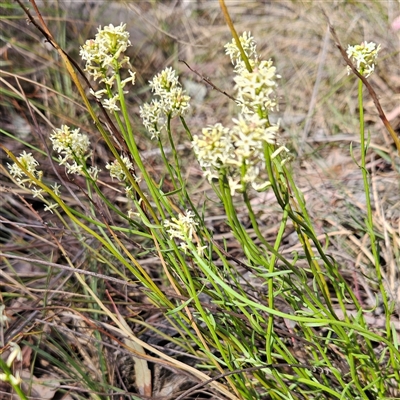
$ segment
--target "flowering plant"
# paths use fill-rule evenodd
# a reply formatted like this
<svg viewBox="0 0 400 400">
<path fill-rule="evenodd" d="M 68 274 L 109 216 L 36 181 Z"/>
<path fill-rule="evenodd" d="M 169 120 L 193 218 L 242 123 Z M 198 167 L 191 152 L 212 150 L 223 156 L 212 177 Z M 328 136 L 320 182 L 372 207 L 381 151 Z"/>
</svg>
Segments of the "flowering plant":
<svg viewBox="0 0 400 400">
<path fill-rule="evenodd" d="M 68 269 L 77 288 L 79 305 L 67 307 L 77 313 L 64 326 L 84 315 L 78 322 L 85 322 L 82 353 L 76 356 L 80 335 L 72 348 L 57 347 L 52 336 L 62 318 L 39 332 L 51 342 L 49 359 L 55 360 L 60 369 L 62 354 L 68 354 L 71 379 L 78 385 L 87 385 L 93 398 L 117 395 L 116 383 L 123 381 L 118 368 L 109 368 L 110 345 L 133 358 L 136 396 L 158 398 L 147 363 L 154 363 L 183 372 L 196 382 L 193 387 L 207 386 L 207 396 L 234 400 L 344 398 L 348 399 L 387 398 L 389 391 L 400 382 L 400 355 L 390 318 L 391 310 L 380 270 L 380 255 L 374 230 L 369 192 L 366 188 L 367 222 L 365 231 L 369 235 L 385 316 L 385 328 L 379 332 L 371 331 L 360 299 L 342 274 L 339 264 L 329 251 L 328 235 L 317 235 L 303 195 L 296 184 L 290 163 L 290 153 L 277 122 L 270 115 L 279 111 L 277 90 L 280 77 L 273 62 L 258 53 L 256 42 L 249 31 L 239 36 L 231 25 L 233 40 L 224 46 L 231 61 L 237 111 L 228 127 L 219 122 L 211 126 L 194 125 L 194 135 L 185 120 L 191 115 L 191 100 L 181 83 L 177 72 L 169 65 L 150 80 L 148 93 L 152 98 L 138 106 L 145 136 L 133 121 L 127 95 L 135 84 L 137 74 L 126 53 L 132 44 L 126 24 L 100 26 L 95 36 L 80 47 L 85 73 L 89 78 L 89 90 L 83 89 L 65 52 L 60 52 L 106 148 L 98 148 L 91 128 L 61 124 L 49 136 L 49 162 L 63 185 L 49 183 L 50 175 L 38 158 L 25 151 L 16 158 L 10 150 L 9 176 L 21 190 L 41 201 L 62 226 L 42 224 L 63 256 L 60 262 L 48 262 L 49 267 Z M 360 46 L 349 46 L 348 51 L 363 79 L 373 72 L 380 46 L 365 42 Z M 176 128 L 187 133 L 187 143 L 205 178 L 206 191 L 199 196 L 183 156 L 178 150 Z M 252 197 L 268 189 L 276 207 L 274 236 L 267 233 L 270 227 L 258 217 Z M 0 380 L 10 383 L 21 398 L 27 399 L 19 388 L 20 378 L 9 369 L 21 356 L 21 348 L 9 340 L 10 357 L 0 362 Z M 161 157 L 154 162 L 146 157 L 138 143 L 150 136 Z M 92 378 L 77 360 L 86 360 L 92 341 L 96 348 L 96 362 L 91 365 Z M 365 156 L 368 148 L 361 128 L 361 166 L 366 187 L 368 183 Z M 297 239 L 295 251 L 287 251 L 288 235 Z M 0 329 L 10 321 L 0 306 Z M 167 344 L 161 347 L 147 338 L 159 335 Z M 215 217 L 222 220 L 220 232 L 210 220 Z M 65 297 L 61 297 L 57 309 L 64 310 Z M 158 325 L 150 323 L 155 314 L 162 322 Z M 40 345 L 31 348 L 46 357 Z M 173 397 L 182 400 L 188 393 L 184 392 Z M 76 245 L 69 247 L 69 238 L 75 238 Z M 103 374 L 97 374 L 97 363 L 101 364 Z M 362 97 L 360 92 L 360 118 L 362 122 Z M 85 262 L 76 256 L 78 247 Z M 65 291 L 57 289 L 53 293 L 65 295 Z M 37 323 L 48 322 L 50 314 Z M 134 313 L 130 308 L 141 302 Z"/>
<path fill-rule="evenodd" d="M 194 135 L 192 144 L 197 158 L 207 177 L 210 181 L 221 176 L 226 176 L 232 195 L 245 192 L 249 183 L 255 190 L 265 190 L 270 184 L 261 173 L 265 169 L 264 144 L 271 145 L 274 149 L 272 158 L 282 152 L 290 152 L 281 142 L 278 136 L 279 124 L 271 124 L 269 120 L 269 113 L 277 109 L 276 95 L 277 81 L 280 77 L 276 73 L 276 69 L 271 60 L 261 60 L 256 51 L 256 43 L 249 32 L 245 32 L 239 39 L 251 67 L 251 71 L 247 69 L 246 64 L 241 58 L 241 54 L 234 40 L 225 46 L 226 52 L 230 57 L 234 68 L 237 97 L 237 102 L 242 110 L 237 119 L 233 119 L 234 127 L 226 128 L 219 123 L 211 127 L 202 129 L 202 135 Z"/>
</svg>

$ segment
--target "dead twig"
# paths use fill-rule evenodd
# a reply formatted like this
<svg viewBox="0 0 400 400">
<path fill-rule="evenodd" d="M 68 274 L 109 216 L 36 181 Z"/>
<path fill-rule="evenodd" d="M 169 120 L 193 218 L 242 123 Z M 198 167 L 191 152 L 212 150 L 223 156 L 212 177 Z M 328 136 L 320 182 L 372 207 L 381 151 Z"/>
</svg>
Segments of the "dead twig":
<svg viewBox="0 0 400 400">
<path fill-rule="evenodd" d="M 226 96 L 230 99 L 236 102 L 238 101 L 235 98 L 224 91 L 220 89 L 215 85 L 214 85 L 208 77 L 205 77 L 202 75 L 197 71 L 190 67 L 190 65 L 185 61 L 181 59 L 180 59 L 177 61 L 184 63 L 187 67 L 187 68 L 198 76 L 209 85 L 214 89 Z"/>
</svg>

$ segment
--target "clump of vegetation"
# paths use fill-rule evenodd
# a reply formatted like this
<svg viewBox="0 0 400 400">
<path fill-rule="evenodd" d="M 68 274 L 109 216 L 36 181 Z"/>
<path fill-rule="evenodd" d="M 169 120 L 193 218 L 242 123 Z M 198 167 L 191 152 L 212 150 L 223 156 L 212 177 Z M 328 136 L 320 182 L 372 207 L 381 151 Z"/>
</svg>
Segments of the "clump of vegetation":
<svg viewBox="0 0 400 400">
<path fill-rule="evenodd" d="M 263 58 L 250 31 L 238 36 L 225 7 L 221 7 L 234 37 L 224 48 L 231 61 L 237 114 L 229 126 L 220 121 L 210 126 L 191 126 L 189 113 L 192 102 L 173 67 L 166 67 L 150 81 L 151 100 L 140 105 L 141 129 L 133 121 L 129 97 L 138 75 L 125 51 L 132 45 L 125 24 L 100 26 L 95 36 L 79 47 L 85 70 L 60 47 L 43 21 L 40 26 L 25 8 L 28 17 L 57 51 L 85 106 L 83 113 L 94 123 L 104 149 L 97 149 L 96 140 L 77 125 L 62 123 L 47 136 L 42 133 L 45 152 L 31 145 L 18 156 L 4 145 L 0 146 L 9 158 L 8 175 L 18 189 L 18 195 L 30 197 L 44 206 L 44 214 L 30 208 L 61 255 L 58 263 L 43 261 L 41 265 L 71 272 L 70 281 L 64 283 L 45 300 L 26 292 L 38 309 L 37 328 L 6 336 L 2 346 L 11 352 L 6 361 L 0 358 L 1 380 L 11 385 L 21 399 L 29 399 L 32 387 L 21 382 L 33 382 L 34 364 L 29 378 L 22 378 L 15 361 L 22 362 L 21 343 L 37 357 L 55 366 L 50 388 L 73 398 L 111 399 L 115 397 L 136 399 L 159 398 L 180 400 L 192 398 L 253 399 L 383 399 L 399 396 L 400 390 L 398 335 L 393 319 L 395 308 L 386 286 L 374 219 L 367 159 L 370 143 L 364 127 L 363 88 L 366 84 L 378 106 L 379 102 L 367 79 L 374 71 L 380 47 L 372 43 L 350 46 L 343 57 L 358 80 L 358 95 L 361 151 L 359 160 L 353 155 L 363 181 L 366 208 L 365 221 L 357 221 L 367 235 L 375 274 L 373 286 L 383 311 L 384 327 L 372 329 L 367 317 L 373 310 L 363 304 L 356 286 L 352 285 L 332 252 L 329 237 L 318 234 L 291 164 L 296 155 L 271 114 L 278 110 L 277 89 L 281 78 L 272 60 Z M 279 221 L 274 240 L 266 239 L 264 222 L 260 221 L 252 200 L 262 192 L 273 197 Z M 180 141 L 185 141 L 213 192 L 200 198 L 178 150 Z M 139 142 L 138 129 L 145 130 L 161 159 L 158 170 L 148 165 Z M 221 237 L 208 222 L 209 208 L 215 204 L 229 232 Z M 173 389 L 169 392 L 157 383 L 162 370 L 184 375 L 183 381 L 168 375 Z M 5 292 L 0 318 L 1 328 L 8 327 L 7 304 L 13 297 Z M 72 237 L 86 255 L 84 263 L 70 248 L 64 237 Z M 289 253 L 284 251 L 287 232 L 291 231 L 299 248 Z M 129 380 L 120 370 L 122 353 L 133 367 Z M 381 116 L 400 151 L 396 135 L 382 112 Z M 146 321 L 140 314 L 145 309 L 152 310 Z M 151 314 L 157 317 L 157 323 L 151 323 Z M 343 50 L 331 26 L 336 43 Z"/>
</svg>

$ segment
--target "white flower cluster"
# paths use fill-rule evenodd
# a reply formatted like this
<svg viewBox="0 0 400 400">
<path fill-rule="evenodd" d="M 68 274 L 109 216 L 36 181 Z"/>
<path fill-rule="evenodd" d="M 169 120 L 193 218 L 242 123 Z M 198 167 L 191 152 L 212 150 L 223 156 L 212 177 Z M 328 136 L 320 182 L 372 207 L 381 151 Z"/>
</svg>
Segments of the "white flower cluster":
<svg viewBox="0 0 400 400">
<path fill-rule="evenodd" d="M 205 176 L 210 180 L 213 178 L 218 178 L 218 170 L 228 163 L 228 161 L 234 157 L 234 149 L 233 142 L 231 138 L 230 130 L 219 123 L 212 126 L 202 129 L 202 135 L 200 136 L 195 135 L 192 144 L 196 155 L 199 160 L 204 171 Z"/>
<path fill-rule="evenodd" d="M 79 128 L 71 130 L 70 126 L 62 125 L 61 128 L 57 128 L 50 137 L 54 149 L 59 155 L 58 161 L 60 165 L 66 165 L 67 173 L 72 174 L 82 174 L 82 169 L 86 159 L 92 154 L 89 150 L 90 144 L 88 136 L 81 133 Z"/>
<path fill-rule="evenodd" d="M 224 46 L 226 54 L 229 55 L 232 63 L 235 67 L 235 71 L 239 73 L 244 69 L 246 69 L 246 65 L 242 59 L 240 50 L 237 46 L 235 39 L 232 39 L 232 41 Z M 250 32 L 244 32 L 242 36 L 239 39 L 244 52 L 248 59 L 258 63 L 258 55 L 256 51 L 256 44 Z"/>
<path fill-rule="evenodd" d="M 245 32 L 239 39 L 253 71 L 248 71 L 234 40 L 225 46 L 226 52 L 230 57 L 234 67 L 238 103 L 241 107 L 242 111 L 238 118 L 233 120 L 234 126 L 230 128 L 223 127 L 220 123 L 202 130 L 202 134 L 193 136 L 192 146 L 206 177 L 210 180 L 220 177 L 221 172 L 227 176 L 232 195 L 238 192 L 243 192 L 249 183 L 255 190 L 262 190 L 270 184 L 259 175 L 265 166 L 263 148 L 264 141 L 271 145 L 279 145 L 277 136 L 279 128 L 278 124 L 270 124 L 268 117 L 269 112 L 277 108 L 275 92 L 278 76 L 271 60 L 260 60 L 259 56 L 256 51 L 256 44 L 251 34 Z M 274 155 L 282 151 L 289 151 L 282 145 Z"/>
<path fill-rule="evenodd" d="M 164 220 L 164 226 L 171 240 L 176 238 L 182 241 L 179 246 L 185 253 L 188 249 L 188 242 L 193 242 L 194 236 L 195 236 L 196 226 L 198 226 L 198 222 L 194 219 L 195 215 L 191 210 L 186 210 L 186 214 L 179 214 L 178 218 L 173 218 L 170 220 Z M 201 256 L 206 247 L 202 247 L 199 245 L 197 245 L 197 251 Z"/>
<path fill-rule="evenodd" d="M 16 160 L 21 164 L 21 167 L 15 163 L 11 164 L 7 164 L 9 169 L 10 174 L 15 180 L 18 184 L 25 188 L 29 188 L 33 195 L 33 196 L 45 201 L 43 193 L 45 192 L 41 188 L 37 186 L 35 180 L 28 176 L 28 173 L 32 175 L 36 180 L 41 181 L 43 176 L 43 171 L 36 169 L 39 165 L 38 161 L 34 157 L 31 153 L 26 153 L 24 150 Z M 52 212 L 53 209 L 58 207 L 57 203 L 47 203 L 43 210 Z M 59 196 L 60 192 L 60 187 L 57 183 L 51 186 L 55 195 Z"/>
<path fill-rule="evenodd" d="M 276 68 L 271 60 L 266 61 L 262 60 L 257 66 L 253 66 L 252 72 L 250 72 L 246 69 L 242 70 L 234 79 L 237 92 L 237 96 L 236 96 L 238 103 L 242 108 L 242 112 L 246 113 L 257 112 L 267 113 L 277 108 L 275 92 L 277 85 L 276 79 L 280 78 L 280 76 L 276 75 Z"/>
<path fill-rule="evenodd" d="M 113 93 L 113 87 L 116 79 L 116 75 L 123 66 L 126 65 L 129 73 L 129 77 L 121 81 L 121 86 L 123 89 L 128 82 L 135 83 L 135 73 L 131 69 L 131 65 L 128 57 L 123 54 L 131 44 L 129 40 L 129 32 L 126 31 L 126 24 L 121 23 L 120 25 L 115 27 L 111 24 L 103 28 L 99 27 L 95 39 L 87 40 L 85 44 L 80 48 L 80 55 L 86 62 L 85 70 L 92 76 L 95 81 L 99 78 L 99 82 L 104 84 L 106 87 L 96 91 L 90 91 L 97 99 L 102 99 L 103 95 L 107 94 L 108 98 L 102 101 L 103 106 L 111 111 L 119 111 L 118 103 L 119 97 L 118 93 Z"/>
<path fill-rule="evenodd" d="M 120 181 L 125 181 L 126 179 L 126 175 L 121 165 L 118 160 L 114 160 L 113 162 L 109 163 L 106 164 L 106 169 L 109 169 L 111 178 L 115 178 Z M 126 156 L 121 156 L 121 160 L 122 162 L 128 170 L 133 170 L 133 165 L 130 159 Z M 138 181 L 136 177 L 134 178 Z"/>
<path fill-rule="evenodd" d="M 142 119 L 143 124 L 147 130 L 151 135 L 151 139 L 158 139 L 161 131 L 165 127 L 167 122 L 162 107 L 162 102 L 154 98 L 151 103 L 144 103 L 140 108 L 140 116 Z"/>
<path fill-rule="evenodd" d="M 22 168 L 17 165 L 17 163 L 7 164 L 11 175 L 13 176 L 18 184 L 24 187 L 27 182 L 29 187 L 33 184 L 34 186 L 34 181 L 27 175 L 25 171 L 33 175 L 37 180 L 41 181 L 43 175 L 42 171 L 37 170 L 38 162 L 31 153 L 27 153 L 24 150 L 17 159 L 22 166 Z"/>
<path fill-rule="evenodd" d="M 234 39 L 229 43 L 225 45 L 226 53 L 230 56 L 236 75 L 234 78 L 236 84 L 235 88 L 237 91 L 237 102 L 242 108 L 243 113 L 261 112 L 264 114 L 272 110 L 277 108 L 275 92 L 277 85 L 277 79 L 281 78 L 276 73 L 276 68 L 271 60 L 259 60 L 259 56 L 256 51 L 256 44 L 250 32 L 244 32 L 240 38 L 240 42 L 247 57 L 252 71 L 248 70 Z"/>
<path fill-rule="evenodd" d="M 364 42 L 360 45 L 348 46 L 347 53 L 348 57 L 355 62 L 357 71 L 363 76 L 368 77 L 373 73 L 375 69 L 375 65 L 381 45 L 379 43 L 378 47 L 374 42 Z M 351 69 L 348 65 L 347 70 L 350 75 Z"/>
<path fill-rule="evenodd" d="M 185 115 L 190 107 L 189 103 L 190 97 L 186 94 L 178 80 L 176 73 L 171 67 L 168 67 L 153 78 L 149 83 L 152 91 L 160 99 L 153 99 L 150 104 L 146 103 L 140 109 L 140 114 L 143 124 L 151 135 L 152 139 L 155 138 L 157 139 L 162 129 L 166 128 L 167 118 L 172 118 Z"/>
</svg>

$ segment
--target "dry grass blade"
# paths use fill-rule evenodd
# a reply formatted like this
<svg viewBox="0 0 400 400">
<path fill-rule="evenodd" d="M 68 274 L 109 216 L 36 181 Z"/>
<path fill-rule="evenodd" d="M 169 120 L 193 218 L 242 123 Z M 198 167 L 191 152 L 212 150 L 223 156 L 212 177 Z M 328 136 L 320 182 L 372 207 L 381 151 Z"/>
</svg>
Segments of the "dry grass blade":
<svg viewBox="0 0 400 400">
<path fill-rule="evenodd" d="M 135 365 L 135 382 L 140 394 L 144 396 L 152 397 L 152 383 L 151 372 L 148 366 L 148 363 L 146 359 L 146 354 L 142 346 L 135 341 L 128 338 L 124 338 L 124 343 L 136 353 L 143 356 L 139 358 L 134 356 L 132 357 L 134 361 Z M 129 332 L 130 336 L 134 336 L 134 334 L 125 320 L 120 314 L 108 293 L 107 293 L 114 307 L 116 315 L 118 316 L 119 321 L 124 328 L 126 332 Z"/>
</svg>

